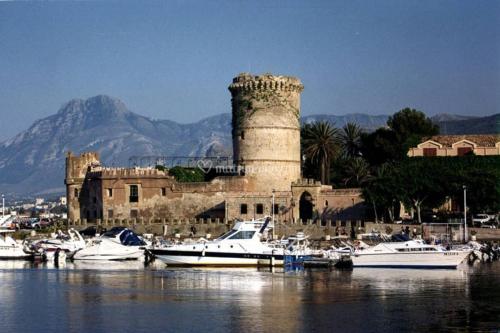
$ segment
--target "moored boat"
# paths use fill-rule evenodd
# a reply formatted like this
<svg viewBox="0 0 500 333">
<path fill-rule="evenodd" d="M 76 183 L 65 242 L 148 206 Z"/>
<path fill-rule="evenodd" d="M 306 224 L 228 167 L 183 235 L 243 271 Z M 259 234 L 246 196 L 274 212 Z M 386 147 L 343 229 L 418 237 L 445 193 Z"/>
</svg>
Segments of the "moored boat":
<svg viewBox="0 0 500 333">
<path fill-rule="evenodd" d="M 144 252 L 146 243 L 136 235 L 133 231 L 123 227 L 115 227 L 93 240 L 92 244 L 76 252 L 72 258 L 74 260 L 137 260 L 144 256 Z"/>
<path fill-rule="evenodd" d="M 267 218 L 264 220 L 238 221 L 230 231 L 216 239 L 212 241 L 203 240 L 193 243 L 188 243 L 168 245 L 158 247 L 154 246 L 148 247 L 148 251 L 157 258 L 168 265 L 182 265 L 193 266 L 198 265 L 221 266 L 253 266 L 269 264 L 282 265 L 285 251 L 285 247 L 277 247 L 261 241 L 262 235 L 268 226 L 271 218 Z"/>
<path fill-rule="evenodd" d="M 24 260 L 34 258 L 32 253 L 25 252 L 24 247 L 16 242 L 9 234 L 13 233 L 13 230 L 0 229 L 0 259 L 5 260 L 19 259 Z"/>
<path fill-rule="evenodd" d="M 454 269 L 464 261 L 470 253 L 470 251 L 454 250 L 448 250 L 442 246 L 426 244 L 421 240 L 412 240 L 401 242 L 385 242 L 363 249 L 353 249 L 351 256 L 353 267 L 374 267 L 397 268 L 447 268 Z"/>
</svg>

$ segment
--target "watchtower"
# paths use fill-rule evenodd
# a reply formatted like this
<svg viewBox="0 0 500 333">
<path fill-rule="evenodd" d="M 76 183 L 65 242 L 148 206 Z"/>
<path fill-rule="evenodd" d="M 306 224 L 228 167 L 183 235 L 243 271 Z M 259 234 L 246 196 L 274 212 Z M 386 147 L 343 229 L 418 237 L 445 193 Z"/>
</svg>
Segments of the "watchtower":
<svg viewBox="0 0 500 333">
<path fill-rule="evenodd" d="M 289 191 L 291 183 L 299 179 L 301 166 L 300 149 L 300 94 L 304 87 L 298 78 L 286 76 L 276 76 L 269 74 L 254 76 L 244 72 L 233 79 L 233 83 L 228 88 L 232 96 L 232 119 L 233 155 L 234 163 L 243 169 L 250 182 L 250 188 L 255 191 L 264 192 L 269 192 L 274 189 L 278 191 Z"/>
</svg>

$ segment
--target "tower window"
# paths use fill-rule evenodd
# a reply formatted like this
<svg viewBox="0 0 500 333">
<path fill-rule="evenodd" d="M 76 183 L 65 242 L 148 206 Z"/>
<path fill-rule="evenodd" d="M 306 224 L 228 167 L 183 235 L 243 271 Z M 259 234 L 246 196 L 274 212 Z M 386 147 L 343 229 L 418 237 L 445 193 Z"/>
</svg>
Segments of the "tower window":
<svg viewBox="0 0 500 333">
<path fill-rule="evenodd" d="M 240 207 L 240 214 L 245 215 L 243 214 L 247 214 L 248 209 L 247 204 L 241 204 Z"/>
<path fill-rule="evenodd" d="M 108 197 L 112 197 L 113 195 L 113 189 L 112 188 L 108 188 L 107 191 L 107 193 Z"/>
<path fill-rule="evenodd" d="M 129 202 L 138 202 L 139 200 L 138 186 L 136 185 L 130 185 L 130 191 Z"/>
<path fill-rule="evenodd" d="M 245 138 L 245 132 L 243 131 L 241 131 L 241 139 L 244 140 Z"/>
<path fill-rule="evenodd" d="M 256 214 L 263 214 L 264 209 L 263 208 L 263 204 L 259 203 L 260 204 L 256 204 Z"/>
<path fill-rule="evenodd" d="M 162 196 L 166 196 L 166 188 L 161 188 L 161 194 Z"/>
<path fill-rule="evenodd" d="M 78 198 L 79 194 L 79 192 L 78 188 L 75 188 L 74 190 L 74 194 L 75 198 Z"/>
</svg>

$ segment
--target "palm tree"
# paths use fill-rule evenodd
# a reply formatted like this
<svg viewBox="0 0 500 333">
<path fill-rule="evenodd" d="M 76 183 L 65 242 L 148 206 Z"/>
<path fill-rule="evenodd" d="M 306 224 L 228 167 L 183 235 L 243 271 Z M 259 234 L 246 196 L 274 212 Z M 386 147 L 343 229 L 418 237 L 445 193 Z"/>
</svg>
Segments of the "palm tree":
<svg viewBox="0 0 500 333">
<path fill-rule="evenodd" d="M 321 121 L 310 124 L 306 124 L 303 128 L 302 132 L 303 136 L 302 141 L 303 151 L 304 155 L 314 163 L 319 164 L 320 170 L 320 179 L 323 184 L 329 184 L 329 173 L 330 163 L 333 157 L 338 154 L 339 147 L 338 142 L 338 129 L 328 122 L 323 122 Z"/>
<path fill-rule="evenodd" d="M 349 122 L 343 127 L 341 132 L 339 135 L 341 145 L 344 157 L 356 157 L 360 156 L 361 146 L 361 135 L 363 131 L 357 124 Z"/>
<path fill-rule="evenodd" d="M 372 179 L 370 172 L 369 164 L 361 157 L 353 157 L 346 161 L 345 175 L 344 182 L 345 185 L 355 186 L 357 187 L 362 186 L 368 182 Z"/>
</svg>

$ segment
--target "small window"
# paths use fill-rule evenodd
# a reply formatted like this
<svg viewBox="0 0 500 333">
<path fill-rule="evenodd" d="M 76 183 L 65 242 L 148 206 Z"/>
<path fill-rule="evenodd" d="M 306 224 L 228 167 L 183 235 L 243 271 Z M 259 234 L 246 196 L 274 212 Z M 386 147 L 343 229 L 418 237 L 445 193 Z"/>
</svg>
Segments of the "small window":
<svg viewBox="0 0 500 333">
<path fill-rule="evenodd" d="M 74 194 L 75 198 L 78 198 L 79 194 L 79 192 L 78 188 L 75 188 L 74 190 Z"/>
<path fill-rule="evenodd" d="M 472 152 L 472 148 L 470 147 L 459 147 L 457 150 L 457 155 L 460 156 L 464 156 L 470 154 Z"/>
<path fill-rule="evenodd" d="M 112 188 L 108 188 L 107 191 L 107 193 L 108 197 L 112 197 L 113 195 L 113 189 Z"/>
<path fill-rule="evenodd" d="M 328 203 L 329 204 L 327 199 L 326 201 L 325 199 L 325 207 L 328 207 Z"/>
<path fill-rule="evenodd" d="M 437 154 L 437 149 L 435 148 L 424 148 L 423 151 L 423 156 L 436 156 Z"/>
<path fill-rule="evenodd" d="M 114 213 L 112 209 L 109 209 L 108 212 L 108 217 L 109 219 L 113 218 L 113 213 Z"/>
<path fill-rule="evenodd" d="M 279 212 L 279 204 L 274 204 L 273 207 L 273 212 L 274 214 L 278 214 Z"/>
<path fill-rule="evenodd" d="M 248 210 L 247 204 L 241 204 L 240 207 L 240 214 L 247 214 L 247 210 Z"/>
<path fill-rule="evenodd" d="M 93 197 L 93 202 L 94 204 L 97 203 L 97 198 L 95 197 Z"/>
<path fill-rule="evenodd" d="M 130 185 L 130 193 L 129 202 L 138 202 L 139 200 L 138 186 L 136 185 Z"/>
<path fill-rule="evenodd" d="M 256 205 L 256 214 L 262 214 L 264 213 L 263 204 L 259 204 L 261 203 L 257 204 Z"/>
<path fill-rule="evenodd" d="M 166 196 L 166 188 L 161 188 L 161 194 L 162 196 Z"/>
<path fill-rule="evenodd" d="M 245 138 L 245 132 L 243 131 L 241 131 L 241 139 L 244 140 Z"/>
<path fill-rule="evenodd" d="M 133 210 L 130 211 L 130 217 L 133 218 L 137 218 L 138 216 L 138 210 L 133 209 Z"/>
</svg>

